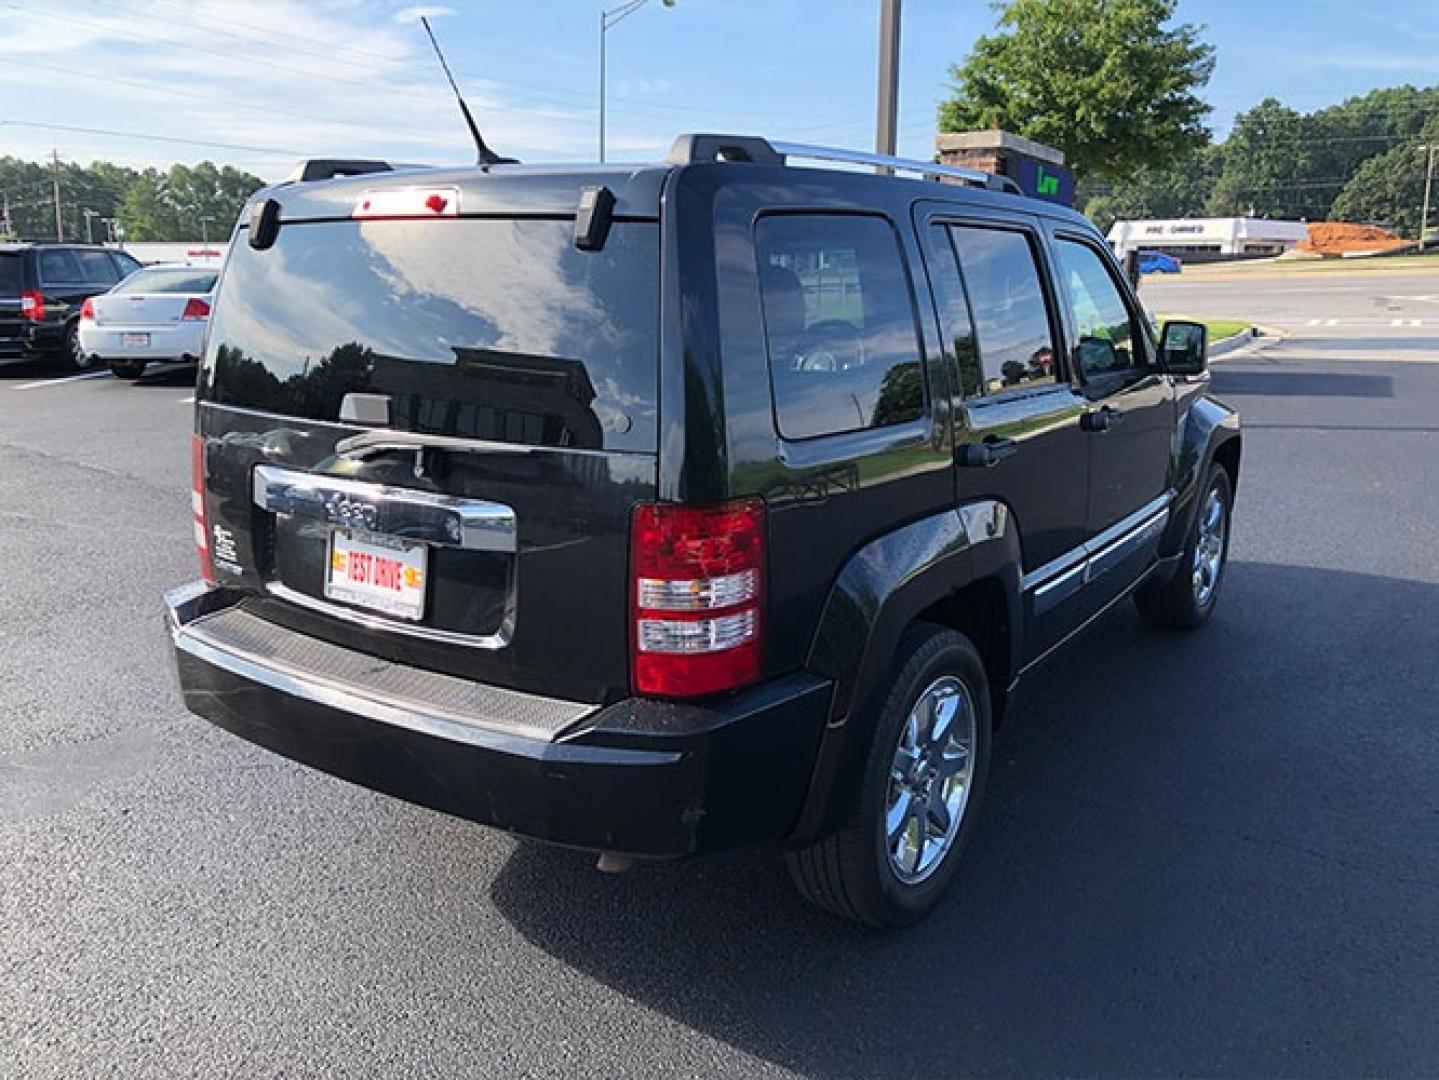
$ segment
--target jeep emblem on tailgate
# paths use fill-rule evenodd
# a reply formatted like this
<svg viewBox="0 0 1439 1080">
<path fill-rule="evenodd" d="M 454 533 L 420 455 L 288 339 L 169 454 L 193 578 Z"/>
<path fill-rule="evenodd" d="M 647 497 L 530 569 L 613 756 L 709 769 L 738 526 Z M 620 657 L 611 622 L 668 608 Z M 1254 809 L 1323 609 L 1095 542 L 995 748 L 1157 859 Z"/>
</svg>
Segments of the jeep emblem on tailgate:
<svg viewBox="0 0 1439 1080">
<path fill-rule="evenodd" d="M 325 505 L 328 517 L 334 523 L 345 526 L 377 530 L 379 522 L 379 508 L 372 504 L 354 500 L 342 494 L 336 494 L 326 501 Z"/>
</svg>

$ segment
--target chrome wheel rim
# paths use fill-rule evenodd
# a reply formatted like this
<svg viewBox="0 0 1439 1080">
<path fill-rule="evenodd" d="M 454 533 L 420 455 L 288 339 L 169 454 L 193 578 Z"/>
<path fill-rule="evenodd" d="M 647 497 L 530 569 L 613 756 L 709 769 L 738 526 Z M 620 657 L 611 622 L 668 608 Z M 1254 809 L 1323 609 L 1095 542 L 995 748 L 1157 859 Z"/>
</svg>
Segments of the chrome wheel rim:
<svg viewBox="0 0 1439 1080">
<path fill-rule="evenodd" d="M 1193 593 L 1196 602 L 1200 607 L 1207 606 L 1211 601 L 1217 588 L 1224 560 L 1226 536 L 1225 505 L 1220 489 L 1216 487 L 1210 489 L 1198 521 L 1198 533 L 1191 573 Z"/>
<path fill-rule="evenodd" d="M 969 690 L 959 678 L 944 675 L 930 684 L 918 697 L 902 728 L 891 766 L 883 825 L 885 847 L 892 872 L 902 883 L 917 884 L 933 874 L 952 847 L 962 821 L 971 788 L 976 737 L 976 711 Z"/>
</svg>

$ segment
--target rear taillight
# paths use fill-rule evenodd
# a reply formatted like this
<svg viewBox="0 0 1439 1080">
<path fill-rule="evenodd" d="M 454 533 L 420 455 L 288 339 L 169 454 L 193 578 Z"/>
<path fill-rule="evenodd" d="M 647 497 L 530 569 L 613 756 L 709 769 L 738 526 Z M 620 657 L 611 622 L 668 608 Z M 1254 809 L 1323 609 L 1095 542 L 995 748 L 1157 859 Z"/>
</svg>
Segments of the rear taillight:
<svg viewBox="0 0 1439 1080">
<path fill-rule="evenodd" d="M 210 314 L 210 305 L 203 299 L 196 297 L 191 297 L 187 301 L 181 316 L 182 320 L 200 320 L 207 319 Z"/>
<path fill-rule="evenodd" d="M 37 290 L 25 290 L 20 293 L 21 311 L 22 317 L 31 320 L 38 321 L 43 320 L 45 313 L 45 306 L 43 293 Z"/>
<path fill-rule="evenodd" d="M 734 689 L 759 679 L 761 664 L 765 506 L 760 500 L 745 500 L 702 509 L 668 504 L 643 504 L 634 511 L 631 535 L 632 662 L 635 693 L 664 697 L 691 697 Z"/>
<path fill-rule="evenodd" d="M 191 493 L 194 536 L 201 573 L 204 580 L 213 584 L 215 580 L 214 568 L 208 541 L 208 530 L 205 503 L 205 439 L 197 433 L 192 436 L 192 482 Z"/>
<path fill-rule="evenodd" d="M 83 321 L 93 321 L 95 318 L 95 312 L 92 298 L 86 298 L 83 302 L 79 318 Z"/>
</svg>

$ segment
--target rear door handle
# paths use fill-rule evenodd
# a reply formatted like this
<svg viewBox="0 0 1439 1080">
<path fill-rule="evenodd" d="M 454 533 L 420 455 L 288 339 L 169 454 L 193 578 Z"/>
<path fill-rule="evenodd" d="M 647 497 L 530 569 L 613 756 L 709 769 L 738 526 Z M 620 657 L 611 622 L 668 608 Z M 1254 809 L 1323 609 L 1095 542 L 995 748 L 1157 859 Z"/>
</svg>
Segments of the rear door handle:
<svg viewBox="0 0 1439 1080">
<path fill-rule="evenodd" d="M 959 458 L 960 464 L 969 467 L 992 467 L 1002 460 L 1012 456 L 1018 452 L 1019 444 L 1012 438 L 989 435 L 979 442 L 965 444 L 960 451 Z"/>
<path fill-rule="evenodd" d="M 1103 433 L 1122 422 L 1124 418 L 1124 413 L 1107 405 L 1082 415 L 1080 427 L 1086 431 Z"/>
</svg>

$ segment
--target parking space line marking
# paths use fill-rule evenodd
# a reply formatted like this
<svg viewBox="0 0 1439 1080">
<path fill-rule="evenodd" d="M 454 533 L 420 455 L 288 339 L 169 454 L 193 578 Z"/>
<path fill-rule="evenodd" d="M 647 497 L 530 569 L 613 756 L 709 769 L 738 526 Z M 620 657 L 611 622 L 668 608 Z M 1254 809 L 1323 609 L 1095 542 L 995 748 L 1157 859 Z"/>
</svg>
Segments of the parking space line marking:
<svg viewBox="0 0 1439 1080">
<path fill-rule="evenodd" d="M 112 373 L 108 370 L 86 373 L 60 378 L 44 380 L 23 384 L 13 387 L 17 391 L 29 390 L 61 385 L 78 381 L 100 378 L 113 378 Z"/>
<path fill-rule="evenodd" d="M 1337 326 L 1340 320 L 1337 318 L 1331 318 L 1325 321 L 1324 325 L 1329 326 Z"/>
<path fill-rule="evenodd" d="M 1305 326 L 1317 326 L 1321 324 L 1322 320 L 1318 318 L 1311 318 L 1306 322 Z"/>
</svg>

